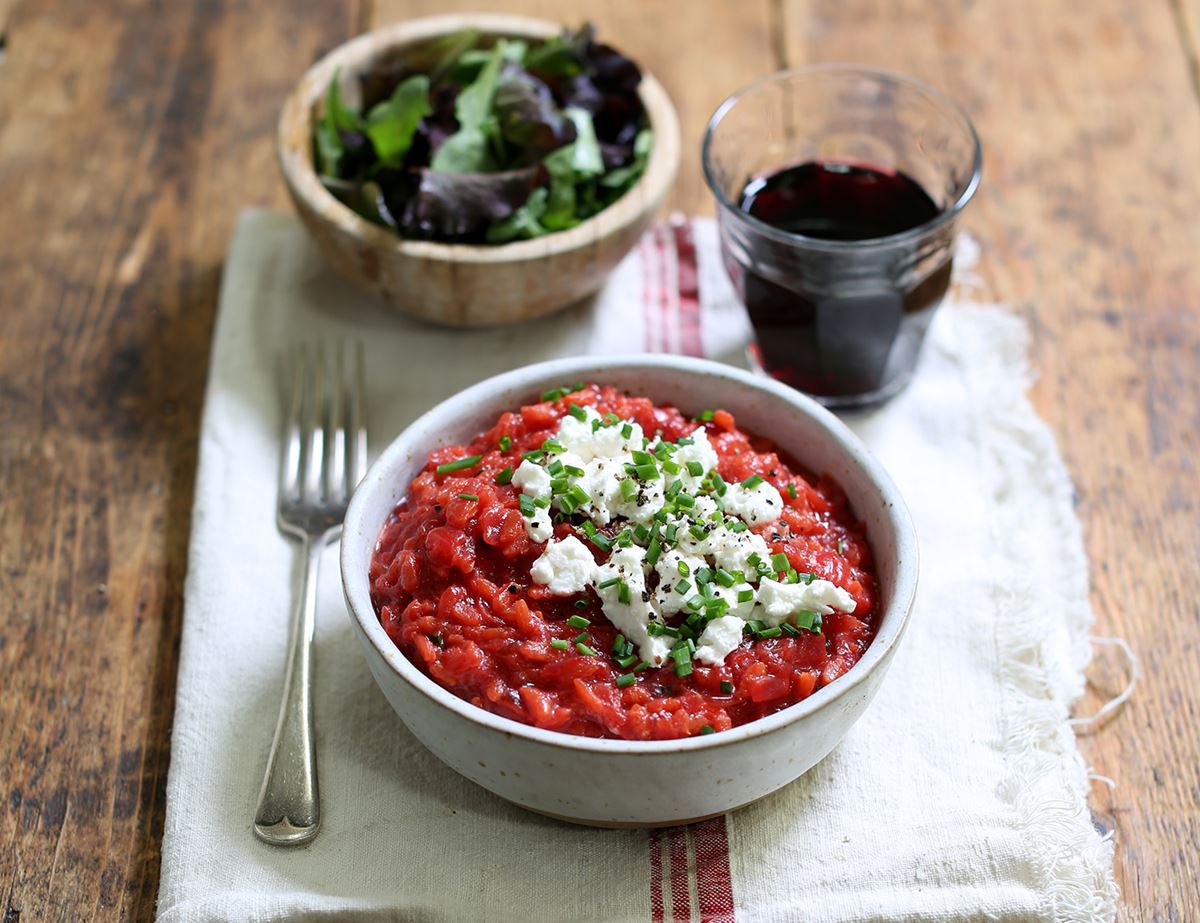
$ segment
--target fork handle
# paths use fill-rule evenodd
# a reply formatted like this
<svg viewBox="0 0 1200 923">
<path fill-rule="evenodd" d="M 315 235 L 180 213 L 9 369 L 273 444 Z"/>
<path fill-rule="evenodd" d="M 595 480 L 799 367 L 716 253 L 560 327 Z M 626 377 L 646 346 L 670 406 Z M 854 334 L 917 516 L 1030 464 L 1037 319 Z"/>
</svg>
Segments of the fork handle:
<svg viewBox="0 0 1200 923">
<path fill-rule="evenodd" d="M 322 536 L 306 536 L 301 543 L 305 558 L 301 593 L 297 595 L 291 619 L 282 701 L 260 792 L 254 823 L 255 834 L 262 841 L 272 845 L 295 846 L 310 842 L 318 833 L 321 821 L 312 706 L 312 644 L 315 628 L 318 571 L 321 552 L 330 537 L 328 533 Z"/>
</svg>

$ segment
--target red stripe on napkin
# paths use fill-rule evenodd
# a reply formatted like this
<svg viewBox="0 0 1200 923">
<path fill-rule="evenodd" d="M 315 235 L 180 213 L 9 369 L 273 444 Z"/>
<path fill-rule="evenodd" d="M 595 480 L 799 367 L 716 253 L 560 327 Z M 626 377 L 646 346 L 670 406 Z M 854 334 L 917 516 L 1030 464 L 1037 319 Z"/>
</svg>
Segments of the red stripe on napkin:
<svg viewBox="0 0 1200 923">
<path fill-rule="evenodd" d="M 691 221 L 678 219 L 671 224 L 677 261 L 677 309 L 680 334 L 680 352 L 685 355 L 699 357 L 704 355 L 701 330 L 701 312 L 699 292 L 696 249 Z"/>
<path fill-rule="evenodd" d="M 650 895 L 652 923 L 663 923 L 664 917 L 662 869 L 662 844 L 659 830 L 651 830 L 649 837 L 649 851 L 651 872 L 650 877 Z"/>
<path fill-rule="evenodd" d="M 731 923 L 735 920 L 727 833 L 725 817 L 721 816 L 695 825 L 693 829 L 699 910 L 702 923 Z"/>
<path fill-rule="evenodd" d="M 668 829 L 670 861 L 670 879 L 673 920 L 677 923 L 691 923 L 690 888 L 691 867 L 688 861 L 687 846 L 688 831 L 686 827 L 673 827 Z"/>
</svg>

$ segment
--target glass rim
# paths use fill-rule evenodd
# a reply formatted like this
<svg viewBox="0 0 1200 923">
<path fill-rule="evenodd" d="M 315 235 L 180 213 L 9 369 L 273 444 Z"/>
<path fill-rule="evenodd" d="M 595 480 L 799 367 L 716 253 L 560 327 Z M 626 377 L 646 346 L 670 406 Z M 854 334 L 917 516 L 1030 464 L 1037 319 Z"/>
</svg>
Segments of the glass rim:
<svg viewBox="0 0 1200 923">
<path fill-rule="evenodd" d="M 982 146 L 974 124 L 964 108 L 956 101 L 926 82 L 890 69 L 864 65 L 842 64 L 818 64 L 780 70 L 745 85 L 726 98 L 717 108 L 707 123 L 702 142 L 702 169 L 706 183 L 721 208 L 735 214 L 739 220 L 758 232 L 784 243 L 801 244 L 811 248 L 835 251 L 850 251 L 892 246 L 918 239 L 954 219 L 973 197 L 979 186 L 982 169 Z M 779 229 L 747 213 L 729 198 L 717 183 L 711 163 L 714 132 L 724 118 L 742 99 L 767 86 L 798 77 L 818 74 L 849 75 L 882 78 L 921 93 L 938 105 L 951 111 L 967 129 L 973 149 L 970 177 L 956 199 L 931 219 L 913 228 L 890 235 L 862 240 L 844 241 L 812 237 Z"/>
</svg>

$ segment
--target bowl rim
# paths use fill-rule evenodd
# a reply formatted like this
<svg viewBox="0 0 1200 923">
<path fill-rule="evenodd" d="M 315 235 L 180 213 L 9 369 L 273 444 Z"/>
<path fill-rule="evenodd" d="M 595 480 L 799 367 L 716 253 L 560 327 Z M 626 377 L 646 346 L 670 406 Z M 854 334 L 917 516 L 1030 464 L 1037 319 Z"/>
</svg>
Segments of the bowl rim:
<svg viewBox="0 0 1200 923">
<path fill-rule="evenodd" d="M 286 98 L 279 115 L 276 132 L 276 152 L 281 171 L 293 197 L 346 234 L 374 246 L 404 256 L 449 263 L 502 263 L 527 261 L 587 247 L 634 224 L 650 208 L 655 208 L 673 183 L 681 158 L 680 131 L 677 113 L 664 88 L 651 73 L 643 70 L 638 92 L 656 140 L 645 170 L 637 182 L 612 204 L 575 227 L 533 239 L 492 245 L 435 242 L 402 238 L 393 231 L 370 223 L 334 197 L 318 180 L 311 149 L 312 109 L 338 68 L 352 66 L 396 48 L 474 27 L 484 33 L 546 39 L 562 32 L 563 25 L 554 21 L 508 14 L 476 13 L 434 15 L 409 19 L 376 28 L 338 45 L 308 68 Z M 290 140 L 298 133 L 309 141 L 294 150 Z"/>
<path fill-rule="evenodd" d="M 918 581 L 919 553 L 915 528 L 906 504 L 888 474 L 848 426 L 813 399 L 775 381 L 713 361 L 676 355 L 585 356 L 539 362 L 493 376 L 444 400 L 409 424 L 372 464 L 350 501 L 338 557 L 343 590 L 351 618 L 395 676 L 444 709 L 483 728 L 559 749 L 607 754 L 647 755 L 707 750 L 733 745 L 778 731 L 834 704 L 865 681 L 878 668 L 884 668 L 909 623 Z M 429 449 L 419 445 L 414 453 L 406 436 L 446 417 L 452 417 L 509 389 L 533 388 L 548 381 L 593 377 L 602 382 L 606 372 L 640 369 L 660 369 L 690 376 L 715 377 L 749 386 L 785 400 L 799 412 L 814 420 L 873 484 L 887 510 L 886 515 L 896 533 L 898 561 L 892 600 L 882 613 L 876 636 L 860 659 L 844 675 L 799 702 L 773 714 L 712 735 L 652 741 L 586 737 L 537 728 L 487 711 L 453 694 L 422 673 L 386 634 L 372 605 L 366 573 L 351 573 L 352 558 L 360 557 L 362 544 L 367 542 L 369 556 L 377 538 L 378 528 L 362 529 L 372 494 L 392 488 L 391 470 L 407 458 L 425 458 Z"/>
</svg>

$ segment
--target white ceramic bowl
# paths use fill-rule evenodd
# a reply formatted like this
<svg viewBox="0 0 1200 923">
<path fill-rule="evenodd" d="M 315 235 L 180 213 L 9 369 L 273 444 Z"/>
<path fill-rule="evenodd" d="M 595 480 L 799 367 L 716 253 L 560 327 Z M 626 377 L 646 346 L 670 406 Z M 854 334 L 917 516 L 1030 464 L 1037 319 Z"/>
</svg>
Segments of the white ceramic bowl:
<svg viewBox="0 0 1200 923">
<path fill-rule="evenodd" d="M 342 539 L 341 571 L 352 622 L 364 647 L 369 668 L 390 703 L 413 733 L 438 757 L 467 778 L 528 809 L 570 821 L 603 826 L 662 826 L 699 820 L 745 806 L 794 780 L 827 755 L 864 711 L 880 685 L 907 624 L 917 584 L 917 540 L 907 509 L 888 476 L 847 426 L 814 401 L 779 383 L 712 362 L 681 357 L 646 356 L 566 358 L 518 369 L 487 380 L 438 405 L 406 429 L 371 467 L 349 506 Z M 539 729 L 482 710 L 444 690 L 408 661 L 383 630 L 370 601 L 367 567 L 383 523 L 436 446 L 465 443 L 492 425 L 501 412 L 535 401 L 542 390 L 581 380 L 610 384 L 690 412 L 716 406 L 732 411 L 740 427 L 766 435 L 810 473 L 831 475 L 846 491 L 855 515 L 865 523 L 880 582 L 880 615 L 877 636 L 859 662 L 845 675 L 794 706 L 732 730 L 691 739 L 648 742 L 585 738 Z"/>
</svg>

